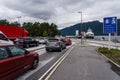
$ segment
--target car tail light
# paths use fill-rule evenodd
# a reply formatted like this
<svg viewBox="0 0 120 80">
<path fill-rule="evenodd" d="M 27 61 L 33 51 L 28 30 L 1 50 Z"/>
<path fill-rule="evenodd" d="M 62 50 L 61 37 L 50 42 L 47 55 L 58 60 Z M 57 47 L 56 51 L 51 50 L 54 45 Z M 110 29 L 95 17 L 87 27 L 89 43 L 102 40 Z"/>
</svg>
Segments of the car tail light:
<svg viewBox="0 0 120 80">
<path fill-rule="evenodd" d="M 60 45 L 60 42 L 57 42 L 56 45 Z"/>
</svg>

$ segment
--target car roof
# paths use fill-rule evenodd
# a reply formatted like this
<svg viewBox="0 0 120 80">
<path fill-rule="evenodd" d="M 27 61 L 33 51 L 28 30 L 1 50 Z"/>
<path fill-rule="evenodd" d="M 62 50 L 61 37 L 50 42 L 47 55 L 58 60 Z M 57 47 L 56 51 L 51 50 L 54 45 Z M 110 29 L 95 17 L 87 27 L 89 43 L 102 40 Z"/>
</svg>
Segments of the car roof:
<svg viewBox="0 0 120 80">
<path fill-rule="evenodd" d="M 32 38 L 30 37 L 18 37 L 21 38 Z"/>
<path fill-rule="evenodd" d="M 33 37 L 20 37 L 17 39 L 24 39 L 31 38 Z"/>
<path fill-rule="evenodd" d="M 48 38 L 51 39 L 59 39 L 57 38 Z"/>
<path fill-rule="evenodd" d="M 1 43 L 0 42 L 0 46 L 13 46 L 13 44 Z"/>
</svg>

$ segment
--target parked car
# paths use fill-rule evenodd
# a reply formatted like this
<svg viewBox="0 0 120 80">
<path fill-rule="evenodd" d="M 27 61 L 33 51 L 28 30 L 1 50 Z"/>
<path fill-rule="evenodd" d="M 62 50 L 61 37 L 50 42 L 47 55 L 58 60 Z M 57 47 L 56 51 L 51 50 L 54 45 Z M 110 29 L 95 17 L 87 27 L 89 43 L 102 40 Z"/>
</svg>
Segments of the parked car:
<svg viewBox="0 0 120 80">
<path fill-rule="evenodd" d="M 13 80 L 13 79 L 29 69 L 33 69 L 37 68 L 39 60 L 39 57 L 37 53 L 32 51 L 31 52 L 26 50 L 14 45 L 6 44 L 0 44 L 0 80 Z"/>
<path fill-rule="evenodd" d="M 46 42 L 47 38 L 45 37 L 39 37 L 38 41 L 39 41 L 40 44 L 46 44 Z"/>
<path fill-rule="evenodd" d="M 9 40 L 5 34 L 1 31 L 0 32 L 0 43 L 5 43 L 10 44 L 14 44 L 13 41 Z"/>
<path fill-rule="evenodd" d="M 66 48 L 66 44 L 65 43 L 62 39 L 61 39 L 52 38 L 48 39 L 45 47 L 46 49 L 46 51 L 50 51 L 55 50 L 61 51 L 63 51 L 61 50 Z"/>
<path fill-rule="evenodd" d="M 20 37 L 22 38 L 18 38 L 15 40 L 15 44 L 22 47 L 27 48 L 33 46 L 38 46 L 39 45 L 39 41 L 36 40 L 31 37 Z"/>
<path fill-rule="evenodd" d="M 72 43 L 71 39 L 70 38 L 66 38 L 65 41 L 66 45 L 71 45 Z"/>
</svg>

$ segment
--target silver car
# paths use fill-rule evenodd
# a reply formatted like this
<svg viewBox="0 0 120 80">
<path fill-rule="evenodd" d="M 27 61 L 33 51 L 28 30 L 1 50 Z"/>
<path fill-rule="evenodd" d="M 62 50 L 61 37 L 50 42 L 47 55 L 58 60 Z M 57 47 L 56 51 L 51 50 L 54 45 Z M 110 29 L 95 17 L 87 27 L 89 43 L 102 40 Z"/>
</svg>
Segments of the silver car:
<svg viewBox="0 0 120 80">
<path fill-rule="evenodd" d="M 49 39 L 48 40 L 46 44 L 46 48 L 45 46 L 46 50 L 47 51 L 49 52 L 50 51 L 56 50 L 61 52 L 63 48 L 64 50 L 66 47 L 65 41 L 62 39 L 51 38 Z"/>
</svg>

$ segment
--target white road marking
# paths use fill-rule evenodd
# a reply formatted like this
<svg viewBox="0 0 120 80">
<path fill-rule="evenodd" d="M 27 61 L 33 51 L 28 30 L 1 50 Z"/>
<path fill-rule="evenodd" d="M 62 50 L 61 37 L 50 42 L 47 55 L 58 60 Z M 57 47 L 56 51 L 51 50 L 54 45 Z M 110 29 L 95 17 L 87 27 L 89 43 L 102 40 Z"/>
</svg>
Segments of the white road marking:
<svg viewBox="0 0 120 80">
<path fill-rule="evenodd" d="M 63 61 L 70 53 L 75 46 L 72 47 L 67 52 L 65 52 L 65 54 L 59 58 L 38 80 L 43 80 L 43 78 L 47 75 L 47 77 L 44 80 L 48 80 L 50 77 L 55 71 Z M 50 72 L 50 73 L 49 72 Z M 49 73 L 49 74 L 48 73 Z"/>
<path fill-rule="evenodd" d="M 39 62 L 38 67 L 38 68 L 34 70 L 30 70 L 25 73 L 14 80 L 25 80 L 30 76 L 36 72 L 43 67 L 48 63 L 53 60 L 56 56 L 53 57 L 50 58 L 50 59 L 42 61 Z M 28 51 L 33 50 L 35 50 L 37 51 L 34 52 L 36 52 L 40 55 L 39 56 L 46 53 L 46 52 L 45 48 L 42 47 L 45 47 L 45 45 L 41 45 L 37 47 L 29 48 L 27 49 Z M 76 43 L 74 42 L 73 41 L 72 45 L 66 47 L 69 48 Z M 44 49 L 40 49 L 38 48 L 42 48 Z M 36 49 L 38 49 L 40 50 L 36 50 Z"/>
<path fill-rule="evenodd" d="M 38 45 L 40 46 L 29 48 L 27 48 L 25 49 L 29 51 L 38 49 L 43 48 L 46 46 L 44 45 Z"/>
<path fill-rule="evenodd" d="M 46 53 L 46 50 L 45 49 L 42 49 L 34 51 L 36 52 L 40 55 L 39 56 Z"/>
</svg>

